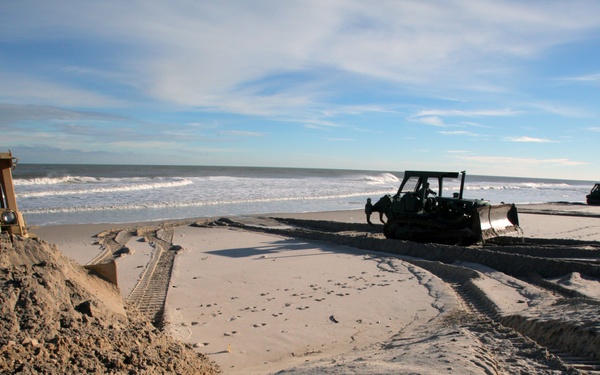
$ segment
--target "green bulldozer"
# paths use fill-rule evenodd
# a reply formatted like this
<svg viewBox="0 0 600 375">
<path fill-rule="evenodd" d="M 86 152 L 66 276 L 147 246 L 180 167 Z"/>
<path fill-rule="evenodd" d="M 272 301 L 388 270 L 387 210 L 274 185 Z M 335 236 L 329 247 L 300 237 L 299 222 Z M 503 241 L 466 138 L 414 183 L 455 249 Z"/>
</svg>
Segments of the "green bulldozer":
<svg viewBox="0 0 600 375">
<path fill-rule="evenodd" d="M 511 232 L 520 232 L 517 209 L 514 204 L 491 205 L 489 201 L 481 199 L 465 199 L 463 196 L 466 172 L 459 172 L 406 171 L 396 195 L 386 195 L 370 207 L 370 199 L 367 204 L 367 214 L 379 211 L 380 219 L 384 225 L 384 234 L 386 238 L 425 242 L 470 245 Z M 449 179 L 456 179 L 461 176 L 459 191 L 450 196 L 443 196 L 444 182 Z M 370 224 L 370 219 L 367 215 L 367 220 Z"/>
</svg>

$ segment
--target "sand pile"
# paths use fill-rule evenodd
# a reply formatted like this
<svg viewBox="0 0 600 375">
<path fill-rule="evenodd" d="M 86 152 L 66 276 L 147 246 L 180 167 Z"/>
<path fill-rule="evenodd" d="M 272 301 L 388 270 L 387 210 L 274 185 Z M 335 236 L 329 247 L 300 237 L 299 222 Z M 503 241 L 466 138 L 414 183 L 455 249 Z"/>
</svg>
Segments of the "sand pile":
<svg viewBox="0 0 600 375">
<path fill-rule="evenodd" d="M 55 246 L 33 239 L 16 239 L 12 246 L 3 243 L 0 253 L 0 284 L 2 288 L 0 295 L 0 373 L 24 373 L 28 374 L 45 373 L 77 374 L 85 372 L 101 373 L 172 374 L 217 374 L 219 369 L 204 356 L 193 351 L 191 347 L 176 341 L 147 322 L 133 309 L 125 306 L 117 288 L 101 279 L 88 273 L 85 269 L 63 256 Z"/>
</svg>

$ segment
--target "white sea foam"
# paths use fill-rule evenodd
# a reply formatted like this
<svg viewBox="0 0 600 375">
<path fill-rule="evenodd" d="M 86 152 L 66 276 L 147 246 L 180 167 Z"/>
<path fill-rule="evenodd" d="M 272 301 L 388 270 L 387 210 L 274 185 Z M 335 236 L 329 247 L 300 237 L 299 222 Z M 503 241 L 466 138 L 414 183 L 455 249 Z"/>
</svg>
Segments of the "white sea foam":
<svg viewBox="0 0 600 375">
<path fill-rule="evenodd" d="M 321 196 L 299 196 L 283 197 L 265 198 L 201 201 L 161 202 L 147 203 L 141 202 L 122 205 L 114 205 L 84 206 L 60 207 L 41 209 L 28 209 L 22 211 L 26 214 L 38 214 L 80 212 L 109 211 L 137 210 L 187 207 L 220 206 L 244 204 L 287 202 L 298 201 L 296 202 L 346 198 L 357 197 L 362 197 L 365 193 L 353 193 L 351 194 L 325 195 Z M 373 193 L 377 196 L 389 193 L 388 191 L 379 191 Z"/>
<path fill-rule="evenodd" d="M 100 178 L 93 177 L 79 176 L 63 176 L 61 177 L 42 177 L 26 179 L 20 179 L 18 178 L 14 179 L 14 185 L 17 186 L 44 185 L 52 185 L 70 183 L 85 183 L 96 182 L 100 180 Z"/>
<path fill-rule="evenodd" d="M 554 184 L 550 183 L 530 183 L 515 183 L 511 184 L 491 183 L 484 184 L 486 183 L 466 185 L 464 190 L 510 190 L 533 189 L 569 189 L 573 187 L 568 184 L 562 183 L 558 183 Z"/>
<path fill-rule="evenodd" d="M 395 184 L 399 184 L 400 180 L 399 178 L 394 175 L 390 173 L 383 173 L 379 175 L 366 175 L 363 179 L 369 184 L 375 185 L 388 184 L 390 183 Z"/>
<path fill-rule="evenodd" d="M 177 187 L 193 184 L 193 182 L 189 180 L 181 180 L 172 182 L 146 183 L 135 185 L 131 185 L 111 187 L 93 187 L 84 189 L 64 190 L 39 191 L 22 193 L 17 194 L 17 197 L 24 198 L 57 196 L 68 195 L 83 195 L 88 194 L 109 193 L 126 192 L 155 189 L 161 189 Z"/>
</svg>

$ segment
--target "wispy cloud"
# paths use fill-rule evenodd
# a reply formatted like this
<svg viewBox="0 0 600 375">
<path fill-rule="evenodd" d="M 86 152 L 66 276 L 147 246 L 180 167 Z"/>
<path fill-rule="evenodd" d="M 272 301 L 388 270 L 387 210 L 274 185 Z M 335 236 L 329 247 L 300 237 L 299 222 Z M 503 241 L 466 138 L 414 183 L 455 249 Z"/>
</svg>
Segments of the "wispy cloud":
<svg viewBox="0 0 600 375">
<path fill-rule="evenodd" d="M 496 117 L 513 116 L 517 115 L 521 113 L 521 111 L 516 111 L 509 108 L 504 109 L 476 110 L 470 110 L 436 109 L 424 110 L 420 111 L 413 116 L 416 117 L 441 116 L 446 117 Z"/>
<path fill-rule="evenodd" d="M 323 120 L 312 119 L 303 121 L 300 120 L 302 119 L 298 119 L 296 120 L 292 120 L 290 121 L 296 122 L 300 121 L 305 124 L 303 126 L 308 129 L 325 130 L 330 130 L 333 128 L 337 128 L 342 126 L 342 125 L 335 123 L 331 121 Z"/>
<path fill-rule="evenodd" d="M 231 130 L 227 131 L 223 131 L 219 132 L 219 134 L 231 136 L 250 137 L 261 137 L 266 135 L 266 133 L 262 132 L 245 131 L 235 130 Z"/>
<path fill-rule="evenodd" d="M 351 142 L 356 141 L 356 139 L 348 138 L 325 138 L 325 140 L 333 142 Z"/>
<path fill-rule="evenodd" d="M 564 158 L 550 158 L 546 159 L 528 158 L 497 156 L 488 156 L 466 155 L 464 156 L 454 156 L 456 158 L 467 161 L 474 162 L 490 166 L 499 165 L 505 166 L 508 165 L 530 166 L 555 166 L 559 167 L 588 165 L 588 162 L 575 161 Z"/>
<path fill-rule="evenodd" d="M 477 137 L 478 135 L 472 132 L 467 131 L 463 130 L 454 130 L 452 131 L 442 131 L 438 132 L 439 134 L 453 136 L 464 136 Z"/>
<path fill-rule="evenodd" d="M 550 143 L 555 141 L 543 138 L 539 138 L 524 136 L 520 136 L 522 137 L 511 137 L 503 138 L 507 141 L 513 142 L 530 143 Z"/>
<path fill-rule="evenodd" d="M 440 127 L 445 127 L 449 126 L 445 118 L 453 118 L 457 117 L 462 118 L 487 117 L 495 117 L 516 116 L 522 112 L 509 109 L 485 110 L 465 110 L 443 109 L 429 109 L 419 111 L 408 117 L 409 121 Z M 471 122 L 460 122 L 470 126 L 481 126 Z"/>
<path fill-rule="evenodd" d="M 563 80 L 570 81 L 586 82 L 591 83 L 600 83 L 600 73 L 595 73 L 593 74 L 585 75 L 570 77 L 563 78 Z"/>
<path fill-rule="evenodd" d="M 438 116 L 433 116 L 429 115 L 431 116 L 415 116 L 408 118 L 413 122 L 420 123 L 422 124 L 440 127 L 445 127 L 447 126 L 442 119 Z"/>
<path fill-rule="evenodd" d="M 51 78 L 44 78 L 36 77 L 25 74 L 4 71 L 0 73 L 0 101 L 18 104 L 29 104 L 53 106 L 98 108 L 105 107 L 123 107 L 126 103 L 111 96 L 92 89 L 77 87 L 57 81 Z"/>
<path fill-rule="evenodd" d="M 58 122 L 71 121 L 120 121 L 127 120 L 127 117 L 97 112 L 67 109 L 55 106 L 51 106 L 24 104 L 6 104 L 0 103 L 0 125 L 5 124 L 15 124 L 31 122 L 47 122 L 54 121 Z"/>
</svg>

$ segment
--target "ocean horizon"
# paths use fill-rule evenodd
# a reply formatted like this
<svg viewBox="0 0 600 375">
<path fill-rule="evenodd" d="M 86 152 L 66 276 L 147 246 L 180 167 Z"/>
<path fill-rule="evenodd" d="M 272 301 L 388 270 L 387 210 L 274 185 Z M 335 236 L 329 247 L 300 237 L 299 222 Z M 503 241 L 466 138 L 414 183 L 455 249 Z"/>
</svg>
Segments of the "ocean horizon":
<svg viewBox="0 0 600 375">
<path fill-rule="evenodd" d="M 29 225 L 115 223 L 260 214 L 351 210 L 363 208 L 368 197 L 375 201 L 385 194 L 395 194 L 403 177 L 403 171 L 384 171 L 304 168 L 205 166 L 63 164 L 31 164 L 19 163 L 13 172 L 18 205 Z M 469 175 L 467 170 L 464 198 L 477 198 L 489 200 L 493 205 L 502 202 L 520 204 L 555 202 L 583 203 L 593 185 L 594 181 L 566 180 L 497 176 Z M 450 195 L 460 187 L 460 179 L 445 181 L 444 195 Z"/>
</svg>

